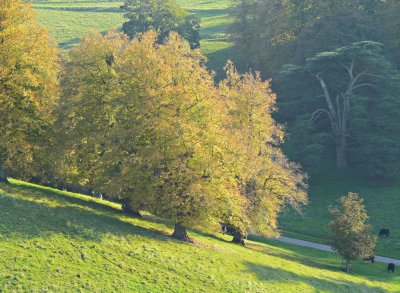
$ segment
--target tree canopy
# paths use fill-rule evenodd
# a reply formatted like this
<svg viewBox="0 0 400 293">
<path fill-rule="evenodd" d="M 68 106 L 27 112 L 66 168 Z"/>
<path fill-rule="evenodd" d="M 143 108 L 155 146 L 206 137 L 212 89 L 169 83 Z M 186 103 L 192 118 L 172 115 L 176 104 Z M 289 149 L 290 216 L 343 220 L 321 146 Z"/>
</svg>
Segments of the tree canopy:
<svg viewBox="0 0 400 293">
<path fill-rule="evenodd" d="M 111 33 L 104 36 L 97 34 L 84 38 L 83 43 L 72 50 L 63 81 L 64 104 L 60 107 L 66 131 L 62 144 L 68 146 L 63 156 L 64 174 L 71 174 L 71 180 L 126 199 L 135 211 L 145 210 L 177 224 L 173 237 L 189 241 L 185 227 L 217 228 L 220 222 L 230 223 L 242 233 L 249 230 L 268 236 L 276 235 L 278 214 L 284 205 L 288 203 L 296 207 L 306 203 L 306 177 L 297 165 L 289 162 L 280 150 L 279 145 L 283 139 L 283 129 L 275 123 L 271 115 L 275 108 L 275 96 L 269 88 L 269 82 L 261 82 L 259 75 L 240 75 L 231 63 L 227 65 L 228 78 L 216 86 L 212 75 L 204 66 L 205 58 L 175 33 L 171 33 L 163 44 L 158 43 L 158 35 L 154 32 L 148 32 L 130 41 L 122 34 Z"/>
<path fill-rule="evenodd" d="M 367 259 L 374 256 L 374 250 L 377 239 L 377 237 L 372 235 L 372 227 L 366 223 L 368 216 L 364 206 L 363 201 L 356 193 L 349 193 L 348 196 L 340 198 L 340 206 L 330 210 L 330 213 L 335 219 L 329 223 L 333 233 L 331 243 L 332 246 L 346 261 L 348 271 L 351 260 L 360 259 Z"/>
<path fill-rule="evenodd" d="M 300 126 L 304 127 L 305 119 L 314 124 L 314 132 L 330 134 L 336 150 L 336 164 L 338 168 L 347 167 L 349 161 L 353 166 L 362 168 L 371 176 L 382 178 L 396 176 L 399 166 L 393 165 L 397 156 L 397 136 L 392 135 L 398 132 L 395 115 L 390 123 L 379 109 L 386 106 L 391 107 L 393 112 L 398 110 L 396 96 L 399 92 L 394 85 L 399 76 L 397 72 L 383 54 L 382 44 L 369 41 L 365 41 L 342 47 L 330 52 L 322 52 L 307 60 L 304 66 L 287 65 L 281 72 L 276 84 L 278 92 L 281 96 L 281 104 L 282 113 L 288 113 L 281 119 L 292 122 L 293 130 Z M 309 145 L 311 140 L 318 140 L 311 135 L 308 135 L 309 141 L 304 141 L 305 145 L 299 145 L 298 154 Z M 350 159 L 346 158 L 349 154 L 353 155 Z M 324 140 L 329 144 L 329 140 Z"/>
<path fill-rule="evenodd" d="M 195 16 L 191 15 L 177 4 L 175 0 L 127 0 L 122 7 L 128 12 L 124 16 L 129 20 L 124 23 L 122 30 L 132 38 L 136 37 L 139 33 L 143 33 L 152 30 L 157 31 L 159 40 L 162 41 L 168 36 L 170 32 L 174 31 L 179 33 L 189 42 L 192 49 L 200 47 L 200 37 L 199 33 L 200 25 L 200 20 Z"/>
<path fill-rule="evenodd" d="M 54 43 L 49 37 L 46 30 L 36 24 L 34 15 L 30 4 L 17 0 L 5 0 L 0 3 L 0 129 L 0 180 L 6 180 L 6 172 L 18 171 L 22 175 L 32 161 L 36 151 L 43 143 L 43 135 L 46 130 L 46 126 L 50 125 L 52 119 L 51 114 L 58 96 L 58 83 L 57 76 L 59 71 L 58 52 Z"/>
<path fill-rule="evenodd" d="M 244 57 L 249 66 L 261 71 L 265 76 L 275 76 L 284 64 L 293 63 L 300 66 L 308 58 L 320 52 L 333 50 L 357 42 L 370 40 L 384 43 L 388 48 L 389 57 L 397 58 L 396 54 L 398 46 L 396 35 L 396 21 L 392 17 L 398 14 L 399 5 L 397 1 L 351 0 L 344 1 L 328 0 L 315 1 L 311 0 L 302 1 L 290 0 L 236 0 L 232 14 L 235 20 L 230 29 L 232 39 L 236 44 L 239 51 L 246 52 Z"/>
<path fill-rule="evenodd" d="M 277 216 L 285 204 L 289 204 L 296 208 L 307 202 L 306 195 L 306 178 L 298 165 L 291 163 L 281 151 L 280 146 L 284 138 L 284 132 L 282 126 L 276 123 L 272 116 L 275 109 L 276 95 L 271 91 L 269 82 L 262 82 L 259 74 L 254 75 L 250 73 L 239 74 L 230 62 L 226 66 L 227 78 L 220 82 L 219 88 L 227 105 L 228 115 L 224 120 L 228 121 L 225 137 L 226 145 L 230 145 L 233 157 L 229 160 L 232 162 L 231 178 L 238 186 L 237 193 L 238 201 L 245 201 L 240 210 L 234 207 L 227 210 L 225 215 L 224 222 L 238 229 L 242 236 L 246 231 L 271 237 L 277 235 Z M 238 232 L 239 239 L 234 240 L 242 242 Z M 227 204 L 228 208 L 233 205 Z"/>
</svg>

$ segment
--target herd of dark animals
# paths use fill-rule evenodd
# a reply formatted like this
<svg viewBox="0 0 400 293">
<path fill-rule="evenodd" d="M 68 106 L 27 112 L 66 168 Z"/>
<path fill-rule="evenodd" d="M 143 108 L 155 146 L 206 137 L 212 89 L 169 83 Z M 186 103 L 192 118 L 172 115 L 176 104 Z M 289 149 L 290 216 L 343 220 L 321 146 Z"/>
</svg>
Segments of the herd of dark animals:
<svg viewBox="0 0 400 293">
<path fill-rule="evenodd" d="M 379 232 L 379 237 L 383 237 L 388 238 L 390 236 L 390 232 L 389 229 L 385 228 L 381 228 Z M 389 263 L 387 267 L 388 272 L 390 272 L 394 273 L 395 269 L 395 264 L 393 263 Z M 367 259 L 370 260 L 372 261 L 372 263 L 376 262 L 374 260 L 375 257 L 373 255 L 372 259 Z"/>
<path fill-rule="evenodd" d="M 387 238 L 390 236 L 390 232 L 389 229 L 385 228 L 381 228 L 378 235 L 380 236 L 378 237 L 383 237 Z M 390 272 L 394 273 L 395 269 L 395 264 L 393 263 L 389 263 L 387 267 L 388 272 Z M 371 261 L 371 263 L 375 263 L 375 257 L 374 255 L 363 259 L 364 262 L 369 261 Z"/>
</svg>

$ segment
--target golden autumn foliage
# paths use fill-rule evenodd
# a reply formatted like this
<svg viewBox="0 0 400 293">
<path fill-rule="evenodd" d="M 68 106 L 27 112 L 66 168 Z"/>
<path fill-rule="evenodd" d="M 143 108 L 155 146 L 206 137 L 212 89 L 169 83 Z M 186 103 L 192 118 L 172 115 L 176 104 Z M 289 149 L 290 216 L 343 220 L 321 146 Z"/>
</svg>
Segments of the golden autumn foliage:
<svg viewBox="0 0 400 293">
<path fill-rule="evenodd" d="M 184 226 L 209 228 L 218 227 L 219 222 L 229 223 L 243 232 L 248 230 L 268 236 L 275 235 L 277 227 L 276 217 L 286 202 L 296 206 L 306 202 L 305 179 L 298 166 L 289 162 L 279 149 L 279 144 L 283 139 L 283 129 L 275 123 L 271 115 L 275 104 L 275 96 L 269 88 L 268 82 L 260 82 L 259 77 L 251 74 L 239 75 L 230 63 L 227 67 L 228 78 L 216 86 L 213 74 L 206 69 L 204 56 L 197 50 L 191 50 L 189 44 L 173 32 L 164 44 L 157 43 L 157 33 L 149 32 L 129 42 L 124 35 L 111 32 L 107 35 L 93 34 L 83 39 L 83 43 L 72 50 L 63 80 L 64 92 L 63 109 L 68 149 L 64 158 L 65 171 L 83 184 L 122 198 L 128 198 L 131 206 L 136 210 L 145 210 L 176 224 L 175 236 L 184 240 L 188 240 Z"/>
<path fill-rule="evenodd" d="M 58 132 L 58 142 L 57 153 L 64 155 L 57 158 L 57 177 L 61 182 L 76 185 L 86 185 L 93 186 L 96 173 L 100 163 L 98 157 L 103 151 L 106 138 L 106 133 L 113 119 L 114 106 L 120 90 L 119 83 L 118 68 L 123 50 L 128 44 L 128 40 L 124 35 L 112 32 L 106 36 L 96 33 L 84 37 L 82 43 L 70 51 L 68 59 L 65 63 L 61 77 L 62 93 L 62 98 L 57 111 L 59 119 Z"/>
<path fill-rule="evenodd" d="M 296 208 L 307 203 L 307 191 L 306 177 L 298 165 L 290 162 L 281 151 L 280 146 L 284 138 L 283 128 L 274 121 L 272 114 L 275 110 L 276 96 L 271 90 L 268 81 L 263 82 L 258 74 L 247 73 L 240 75 L 229 61 L 226 67 L 227 78 L 220 83 L 219 87 L 220 93 L 225 102 L 227 110 L 227 116 L 224 122 L 226 133 L 223 137 L 226 141 L 226 149 L 230 149 L 233 172 L 232 176 L 237 182 L 236 196 L 235 202 L 240 202 L 240 209 L 235 208 L 234 203 L 231 209 L 226 211 L 224 222 L 237 228 L 242 234 L 246 231 L 271 237 L 276 236 L 278 227 L 277 218 L 279 213 L 286 204 Z M 227 197 L 229 201 L 234 197 Z"/>
<path fill-rule="evenodd" d="M 14 170 L 23 167 L 32 160 L 33 154 L 40 144 L 39 138 L 44 130 L 44 126 L 50 122 L 51 118 L 50 114 L 55 104 L 58 94 L 58 87 L 57 76 L 59 71 L 58 52 L 55 45 L 49 38 L 46 30 L 35 23 L 35 18 L 30 4 L 17 0 L 1 0 L 0 5 L 0 170 L 5 176 L 5 170 Z"/>
</svg>

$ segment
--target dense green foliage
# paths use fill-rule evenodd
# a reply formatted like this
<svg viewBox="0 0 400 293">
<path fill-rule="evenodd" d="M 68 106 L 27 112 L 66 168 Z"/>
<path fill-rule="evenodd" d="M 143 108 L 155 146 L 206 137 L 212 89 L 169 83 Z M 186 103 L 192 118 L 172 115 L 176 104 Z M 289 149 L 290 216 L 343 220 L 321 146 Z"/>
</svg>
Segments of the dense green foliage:
<svg viewBox="0 0 400 293">
<path fill-rule="evenodd" d="M 240 52 L 246 52 L 248 66 L 262 71 L 264 75 L 274 77 L 273 87 L 278 94 L 279 122 L 287 124 L 289 135 L 287 146 L 289 156 L 307 166 L 309 170 L 320 168 L 322 161 L 334 162 L 333 155 L 336 151 L 336 164 L 338 168 L 355 167 L 381 182 L 387 182 L 397 177 L 400 169 L 398 165 L 398 135 L 399 88 L 398 59 L 397 22 L 393 19 L 393 15 L 398 15 L 400 7 L 396 1 L 376 1 L 362 0 L 340 1 L 326 0 L 316 1 L 266 0 L 238 0 L 233 14 L 235 21 L 231 28 L 231 34 Z M 334 163 L 325 163 L 329 167 Z"/>
<path fill-rule="evenodd" d="M 400 281 L 398 274 L 387 274 L 384 264 L 355 263 L 355 272 L 351 275 L 340 271 L 340 257 L 335 254 L 262 240 L 249 241 L 247 248 L 227 243 L 228 237 L 218 234 L 206 234 L 196 231 L 191 231 L 197 240 L 195 245 L 183 244 L 168 237 L 172 230 L 172 225 L 150 217 L 143 220 L 133 219 L 122 214 L 118 205 L 84 196 L 46 188 L 12 180 L 12 186 L 0 185 L 0 291 L 50 291 L 63 292 L 68 291 L 167 292 L 313 292 L 317 291 L 334 292 L 398 292 Z"/>
<path fill-rule="evenodd" d="M 399 104 L 399 74 L 385 57 L 380 43 L 366 41 L 339 48 L 334 51 L 320 53 L 307 60 L 304 66 L 286 65 L 276 81 L 276 88 L 281 97 L 280 106 L 280 120 L 287 122 L 294 132 L 301 127 L 310 130 L 304 137 L 295 137 L 292 141 L 296 146 L 296 156 L 301 161 L 303 156 L 309 160 L 303 163 L 311 163 L 308 154 L 313 153 L 311 158 L 315 161 L 321 160 L 324 148 L 331 150 L 336 149 L 336 163 L 339 168 L 350 166 L 357 167 L 376 179 L 396 178 L 399 174 L 400 164 L 397 159 L 399 155 L 399 122 L 397 113 L 400 109 Z M 316 149 L 320 151 L 319 157 Z"/>
<path fill-rule="evenodd" d="M 177 32 L 189 42 L 192 49 L 200 47 L 200 37 L 199 33 L 200 25 L 200 19 L 192 15 L 188 15 L 188 13 L 185 9 L 181 8 L 175 0 L 126 0 L 122 8 L 128 12 L 124 16 L 129 20 L 123 24 L 122 31 L 132 38 L 136 37 L 139 33 L 143 33 L 152 30 L 156 31 L 158 34 L 159 40 L 162 41 L 173 31 Z"/>
<path fill-rule="evenodd" d="M 235 0 L 236 5 L 232 15 L 236 20 L 231 27 L 232 38 L 241 52 L 246 52 L 248 65 L 257 69 L 270 76 L 278 73 L 282 65 L 289 63 L 300 65 L 308 58 L 320 52 L 332 50 L 356 42 L 368 40 L 383 42 L 395 56 L 397 48 L 396 37 L 397 30 L 395 25 L 396 21 L 392 19 L 390 15 L 398 15 L 400 8 L 397 1 L 353 0 L 345 0 L 341 1 L 329 0 L 314 1 L 310 0 L 303 1 L 287 0 Z M 389 19 L 385 16 L 387 12 Z"/>
<path fill-rule="evenodd" d="M 329 223 L 333 233 L 331 245 L 347 262 L 347 270 L 349 270 L 349 265 L 352 260 L 359 259 L 367 259 L 375 255 L 374 250 L 378 236 L 372 236 L 372 226 L 365 223 L 367 222 L 368 216 L 363 203 L 363 199 L 359 197 L 356 193 L 350 193 L 345 197 L 341 197 L 339 201 L 339 207 L 337 208 L 330 209 L 330 214 L 335 219 Z"/>
</svg>

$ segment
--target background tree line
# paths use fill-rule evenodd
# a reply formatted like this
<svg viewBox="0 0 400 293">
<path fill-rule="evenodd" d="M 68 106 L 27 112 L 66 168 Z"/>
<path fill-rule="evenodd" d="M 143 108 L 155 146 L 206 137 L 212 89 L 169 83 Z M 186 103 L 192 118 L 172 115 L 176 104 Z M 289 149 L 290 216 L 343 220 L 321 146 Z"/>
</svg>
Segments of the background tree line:
<svg viewBox="0 0 400 293">
<path fill-rule="evenodd" d="M 275 117 L 280 122 L 286 124 L 289 138 L 285 147 L 289 156 L 301 162 L 310 170 L 333 166 L 339 168 L 354 167 L 383 183 L 392 180 L 399 174 L 400 167 L 399 158 L 399 65 L 399 21 L 396 17 L 400 12 L 400 2 L 391 0 L 386 1 L 372 0 L 338 1 L 328 0 L 316 1 L 274 0 L 241 0 L 236 2 L 232 15 L 236 20 L 229 30 L 238 50 L 243 53 L 247 66 L 261 71 L 265 77 L 272 77 L 272 86 L 279 96 L 278 105 L 279 110 Z"/>
</svg>

